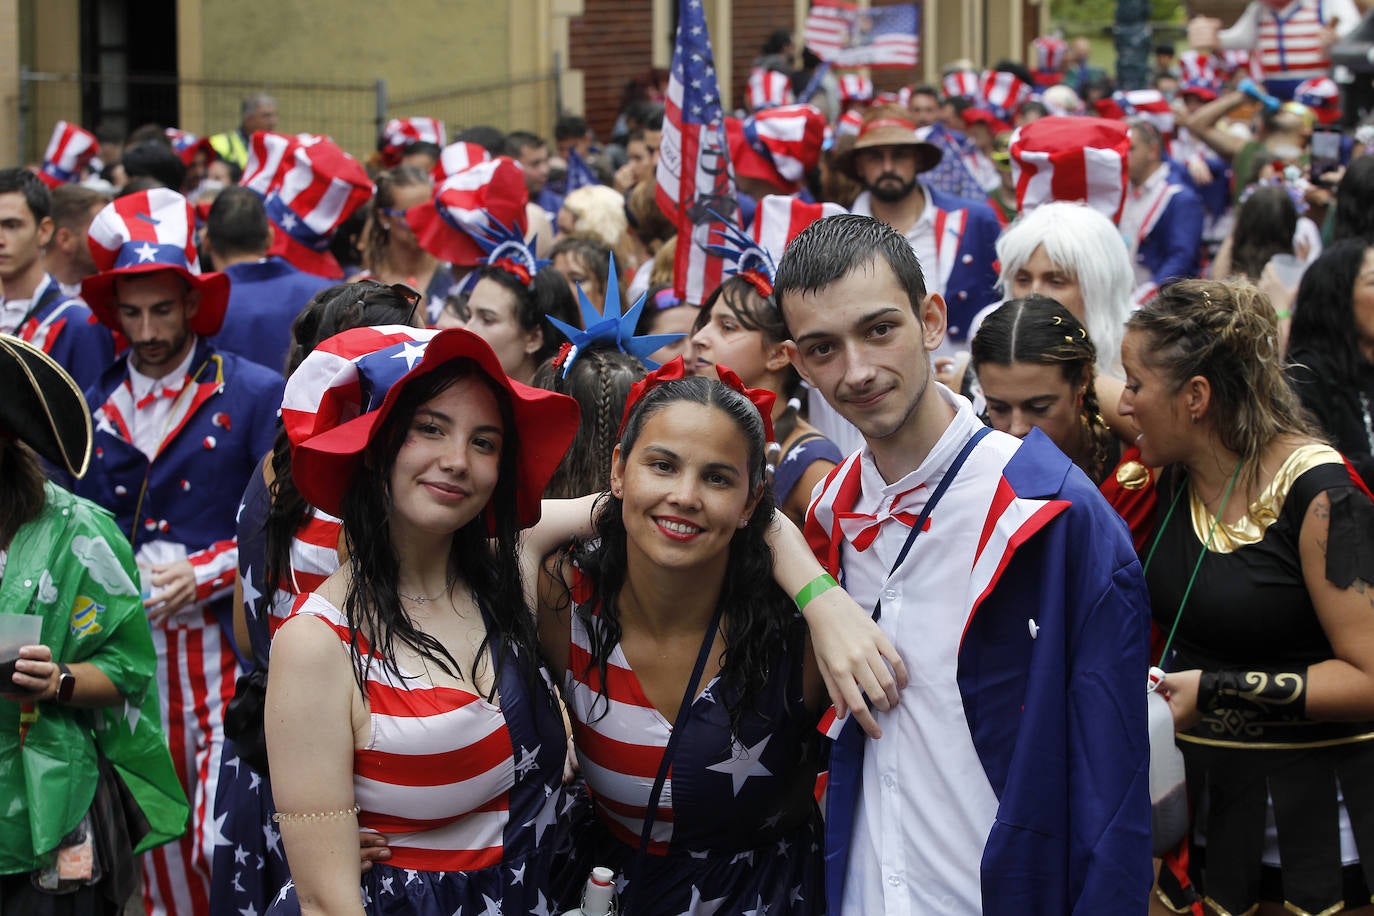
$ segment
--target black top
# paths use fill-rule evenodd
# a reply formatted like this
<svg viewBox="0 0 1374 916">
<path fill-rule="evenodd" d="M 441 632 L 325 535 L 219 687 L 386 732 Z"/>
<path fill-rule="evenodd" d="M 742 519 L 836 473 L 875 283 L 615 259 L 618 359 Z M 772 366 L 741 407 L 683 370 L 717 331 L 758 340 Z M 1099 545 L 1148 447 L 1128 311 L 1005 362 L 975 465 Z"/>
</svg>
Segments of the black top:
<svg viewBox="0 0 1374 916">
<path fill-rule="evenodd" d="M 1367 485 L 1374 489 L 1374 365 L 1364 362 L 1356 379 L 1352 381 L 1343 378 L 1336 370 L 1331 360 L 1318 351 L 1298 348 L 1289 354 L 1290 366 L 1287 372 L 1290 383 L 1303 404 L 1338 451 L 1348 457 Z"/>
<path fill-rule="evenodd" d="M 1242 545 L 1225 554 L 1214 548 L 1225 541 L 1223 527 L 1217 527 L 1212 550 L 1201 563 L 1173 642 L 1180 655 L 1168 670 L 1196 667 L 1211 669 L 1234 667 L 1287 668 L 1310 665 L 1333 657 L 1333 651 L 1319 621 L 1303 579 L 1299 547 L 1300 528 L 1312 499 L 1326 491 L 1334 501 L 1339 493 L 1358 492 L 1345 465 L 1330 460 L 1300 472 L 1285 493 L 1275 493 L 1270 503 L 1278 515 L 1256 543 Z M 1208 532 L 1196 532 L 1190 513 L 1191 494 L 1184 491 L 1164 530 L 1146 573 L 1154 619 L 1166 635 L 1172 627 Z M 1159 475 L 1159 512 L 1167 512 L 1180 486 L 1187 488 L 1186 474 L 1172 466 Z M 1332 538 L 1332 551 L 1356 550 L 1359 544 L 1342 544 Z"/>
</svg>

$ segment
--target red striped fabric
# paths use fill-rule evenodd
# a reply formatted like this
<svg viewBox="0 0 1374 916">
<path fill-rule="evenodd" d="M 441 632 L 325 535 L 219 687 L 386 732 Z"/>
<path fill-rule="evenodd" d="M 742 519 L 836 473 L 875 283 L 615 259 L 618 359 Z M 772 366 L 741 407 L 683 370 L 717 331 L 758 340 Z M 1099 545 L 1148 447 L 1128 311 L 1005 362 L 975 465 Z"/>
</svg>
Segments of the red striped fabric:
<svg viewBox="0 0 1374 916">
<path fill-rule="evenodd" d="M 466 690 L 447 686 L 436 687 L 402 669 L 398 676 L 375 662 L 367 669 L 367 694 L 373 737 L 369 747 L 355 752 L 354 777 L 355 802 L 360 806 L 359 824 L 384 831 L 393 853 L 389 864 L 402 868 L 447 871 L 480 869 L 500 862 L 510 795 L 516 774 L 515 751 L 501 710 Z M 343 613 L 316 594 L 301 596 L 292 612 L 319 617 L 347 642 L 349 631 Z"/>
</svg>

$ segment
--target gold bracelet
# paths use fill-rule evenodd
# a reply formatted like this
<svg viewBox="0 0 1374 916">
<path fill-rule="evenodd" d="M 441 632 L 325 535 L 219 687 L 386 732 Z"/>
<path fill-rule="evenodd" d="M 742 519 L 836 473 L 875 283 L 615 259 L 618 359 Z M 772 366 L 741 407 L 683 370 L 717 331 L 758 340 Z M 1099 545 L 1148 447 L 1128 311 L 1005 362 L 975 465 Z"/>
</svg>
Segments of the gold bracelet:
<svg viewBox="0 0 1374 916">
<path fill-rule="evenodd" d="M 361 808 L 356 804 L 349 808 L 331 811 L 298 813 L 274 812 L 271 819 L 276 823 L 309 821 L 357 816 Z"/>
</svg>

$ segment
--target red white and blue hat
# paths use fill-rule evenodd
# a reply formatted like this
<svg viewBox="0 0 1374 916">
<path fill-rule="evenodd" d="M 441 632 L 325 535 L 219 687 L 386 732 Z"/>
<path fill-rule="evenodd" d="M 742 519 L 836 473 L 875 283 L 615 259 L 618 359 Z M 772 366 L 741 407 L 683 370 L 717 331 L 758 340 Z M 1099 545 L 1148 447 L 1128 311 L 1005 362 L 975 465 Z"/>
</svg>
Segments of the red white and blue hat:
<svg viewBox="0 0 1374 916">
<path fill-rule="evenodd" d="M 507 431 L 504 447 L 515 449 L 516 507 L 519 527 L 527 527 L 539 520 L 541 500 L 549 480 L 573 442 L 581 411 L 572 397 L 524 385 L 508 378 L 487 341 L 464 329 L 429 330 L 395 325 L 349 329 L 318 344 L 286 382 L 281 417 L 292 448 L 293 474 L 302 496 L 311 504 L 339 516 L 344 494 L 354 484 L 368 445 L 385 422 L 405 386 L 456 359 L 469 360 L 504 396 L 511 408 L 515 429 Z M 491 534 L 496 529 L 493 505 L 482 509 Z"/>
<path fill-rule="evenodd" d="M 1062 78 L 1062 70 L 1068 47 L 1067 41 L 1055 34 L 1036 37 L 1031 44 L 1034 57 L 1034 73 L 1037 85 L 1044 87 L 1057 84 Z"/>
<path fill-rule="evenodd" d="M 909 107 L 913 90 L 912 86 L 902 86 L 898 90 L 879 92 L 874 99 L 874 105 L 897 105 L 905 108 Z"/>
<path fill-rule="evenodd" d="M 855 103 L 870 103 L 874 97 L 874 86 L 871 78 L 855 73 L 841 75 L 838 82 L 840 97 L 842 104 Z"/>
<path fill-rule="evenodd" d="M 370 199 L 375 189 L 363 166 L 328 137 L 304 134 L 293 137 L 278 134 L 254 133 L 250 147 L 250 159 L 240 183 L 263 194 L 265 209 L 275 231 L 269 254 L 278 255 L 305 272 L 333 279 L 342 279 L 344 272 L 329 249 L 330 239 L 339 225 Z"/>
<path fill-rule="evenodd" d="M 1225 64 L 1210 52 L 1199 51 L 1190 49 L 1179 53 L 1178 60 L 1181 82 L 1197 81 L 1215 85 L 1222 81 Z"/>
<path fill-rule="evenodd" d="M 433 168 L 432 175 L 436 184 L 441 184 L 451 176 L 472 167 L 478 163 L 491 161 L 492 157 L 486 148 L 476 143 L 461 141 L 444 146 Z"/>
<path fill-rule="evenodd" d="M 1329 77 L 1320 77 L 1307 80 L 1299 84 L 1294 93 L 1294 100 L 1308 107 L 1314 114 L 1321 125 L 1328 125 L 1340 120 L 1342 114 L 1340 90 L 1337 84 Z"/>
<path fill-rule="evenodd" d="M 94 134 L 78 126 L 65 121 L 58 121 L 44 155 L 43 164 L 37 176 L 51 189 L 65 183 L 74 183 L 81 179 L 83 171 L 99 151 L 99 142 Z"/>
<path fill-rule="evenodd" d="M 194 236 L 195 221 L 191 206 L 180 193 L 163 187 L 121 196 L 103 208 L 93 220 L 88 231 L 88 245 L 98 272 L 82 280 L 82 297 L 102 323 L 116 331 L 121 330 L 114 302 L 114 287 L 116 278 L 162 271 L 175 272 L 200 294 L 198 309 L 190 322 L 190 330 L 205 337 L 217 333 L 222 325 L 229 296 L 230 281 L 226 273 L 201 273 Z"/>
<path fill-rule="evenodd" d="M 1205 78 L 1183 79 L 1179 85 L 1178 96 L 1193 96 L 1204 102 L 1214 101 L 1219 95 L 1219 83 Z"/>
<path fill-rule="evenodd" d="M 1138 118 L 1152 124 L 1166 139 L 1174 134 L 1175 126 L 1175 114 L 1167 99 L 1158 90 L 1144 89 L 1145 90 L 1119 91 L 1114 93 L 1110 98 L 1100 100 L 1096 105 L 1097 112 L 1100 116 L 1115 119 Z"/>
<path fill-rule="evenodd" d="M 1054 201 L 1082 203 L 1116 221 L 1121 211 L 1128 183 L 1127 171 L 1130 142 L 1127 127 L 1119 122 L 1100 118 L 1047 116 L 1021 127 L 1012 136 L 1009 150 L 1019 212 L 1025 214 L 1042 204 Z"/>
<path fill-rule="evenodd" d="M 444 121 L 428 117 L 412 117 L 410 118 L 392 118 L 386 125 L 383 131 L 382 144 L 380 149 L 384 163 L 388 168 L 393 167 L 401 162 L 406 148 L 415 143 L 428 143 L 442 148 L 448 141 Z"/>
<path fill-rule="evenodd" d="M 748 106 L 751 111 L 756 112 L 784 105 L 792 105 L 795 100 L 791 87 L 789 76 L 785 73 L 756 66 L 751 72 L 748 80 L 747 93 Z"/>
<path fill-rule="evenodd" d="M 737 177 L 750 177 L 762 180 L 782 191 L 795 192 L 802 188 L 806 174 L 817 166 L 822 149 L 826 124 L 824 116 L 815 106 L 800 104 L 766 109 L 742 120 L 726 118 L 726 128 L 731 164 Z"/>
<path fill-rule="evenodd" d="M 750 233 L 746 234 L 738 228 L 724 220 L 715 231 L 718 241 L 708 247 L 708 251 L 722 258 L 726 265 L 724 273 L 739 276 L 746 280 L 764 297 L 772 296 L 777 264 L 787 246 L 794 238 L 818 219 L 846 213 L 844 208 L 832 202 L 808 203 L 786 195 L 766 195 L 758 202 Z"/>
<path fill-rule="evenodd" d="M 406 219 L 422 248 L 437 258 L 457 267 L 471 268 L 484 260 L 486 253 L 478 238 L 489 236 L 497 226 L 512 227 L 523 235 L 528 229 L 526 206 L 529 199 L 522 169 L 514 159 L 502 156 L 454 173 L 436 187 L 432 200 L 408 209 Z"/>
<path fill-rule="evenodd" d="M 981 78 L 979 73 L 971 70 L 958 70 L 945 74 L 941 84 L 943 94 L 947 98 L 963 97 L 968 98 L 979 98 L 981 94 Z"/>
<path fill-rule="evenodd" d="M 167 127 L 164 132 L 173 149 L 177 153 L 184 165 L 190 166 L 194 161 L 197 152 L 203 151 L 206 155 L 208 161 L 215 159 L 218 155 L 209 141 L 209 137 L 199 137 L 194 134 L 172 127 Z"/>
<path fill-rule="evenodd" d="M 984 73 L 979 88 L 978 96 L 984 106 L 994 114 L 999 121 L 1009 122 L 1020 105 L 1031 98 L 1034 89 L 1013 73 L 1005 71 L 991 70 Z"/>
<path fill-rule="evenodd" d="M 861 132 L 864 116 L 863 112 L 857 109 L 851 109 L 839 117 L 834 132 L 837 138 L 848 135 L 856 136 Z"/>
</svg>

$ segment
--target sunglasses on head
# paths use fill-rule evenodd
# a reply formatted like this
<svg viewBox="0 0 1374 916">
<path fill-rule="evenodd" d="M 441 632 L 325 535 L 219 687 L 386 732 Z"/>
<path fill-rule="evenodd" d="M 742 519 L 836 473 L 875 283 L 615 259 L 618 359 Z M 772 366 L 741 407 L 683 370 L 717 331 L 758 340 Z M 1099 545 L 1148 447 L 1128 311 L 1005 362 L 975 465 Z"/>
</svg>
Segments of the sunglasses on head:
<svg viewBox="0 0 1374 916">
<path fill-rule="evenodd" d="M 374 289 L 388 289 L 404 300 L 411 307 L 406 323 L 413 326 L 416 312 L 423 298 L 422 293 L 405 283 L 383 284 L 376 280 L 365 281 L 370 283 Z M 358 305 L 365 308 L 367 303 L 360 297 Z"/>
</svg>

